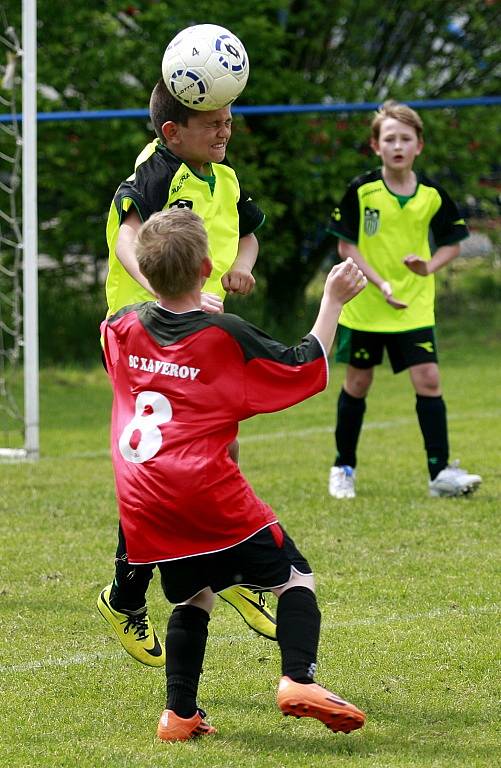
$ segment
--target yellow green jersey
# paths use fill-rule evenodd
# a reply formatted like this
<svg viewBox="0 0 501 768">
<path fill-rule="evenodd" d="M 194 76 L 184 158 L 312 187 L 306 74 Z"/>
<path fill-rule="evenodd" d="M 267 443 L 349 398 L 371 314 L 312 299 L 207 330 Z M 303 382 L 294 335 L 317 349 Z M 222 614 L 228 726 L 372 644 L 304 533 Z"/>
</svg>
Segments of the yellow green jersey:
<svg viewBox="0 0 501 768">
<path fill-rule="evenodd" d="M 154 212 L 173 207 L 189 207 L 203 219 L 208 234 L 209 252 L 213 265 L 212 275 L 204 285 L 204 291 L 217 294 L 223 299 L 226 294 L 221 283 L 221 278 L 230 268 L 236 257 L 240 238 L 257 230 L 264 220 L 264 214 L 245 191 L 241 189 L 235 171 L 226 163 L 211 164 L 211 175 L 205 176 L 198 173 L 156 139 L 145 147 L 136 160 L 134 172 L 118 188 L 109 211 L 106 234 L 109 251 L 109 268 L 106 284 L 106 293 L 109 315 L 128 305 L 150 300 L 152 296 L 129 275 L 116 256 L 116 245 L 120 226 L 132 206 L 144 223 Z"/>
<path fill-rule="evenodd" d="M 366 261 L 384 280 L 390 282 L 394 296 L 409 306 L 405 310 L 396 310 L 386 302 L 380 290 L 370 283 L 364 291 L 344 306 L 339 322 L 346 327 L 363 331 L 386 332 L 399 332 L 434 326 L 435 281 L 433 274 L 425 277 L 415 274 L 403 264 L 403 258 L 412 253 L 425 260 L 431 259 L 430 234 L 436 247 L 453 244 L 468 237 L 468 229 L 455 204 L 444 189 L 422 174 L 418 173 L 415 194 L 406 197 L 397 195 L 390 191 L 383 180 L 381 169 L 364 173 L 351 182 L 339 206 L 333 211 L 329 231 L 345 241 L 355 244 Z"/>
</svg>

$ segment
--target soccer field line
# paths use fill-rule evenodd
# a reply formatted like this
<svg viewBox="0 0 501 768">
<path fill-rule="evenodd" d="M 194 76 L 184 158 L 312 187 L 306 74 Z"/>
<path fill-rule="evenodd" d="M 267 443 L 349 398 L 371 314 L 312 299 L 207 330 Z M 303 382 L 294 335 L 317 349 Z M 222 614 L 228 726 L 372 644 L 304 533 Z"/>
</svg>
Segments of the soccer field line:
<svg viewBox="0 0 501 768">
<path fill-rule="evenodd" d="M 275 440 L 292 439 L 301 439 L 310 435 L 333 434 L 334 424 L 327 426 L 318 426 L 295 430 L 280 430 L 250 435 L 242 435 L 238 438 L 241 445 Z M 416 423 L 416 417 L 404 417 L 396 419 L 381 421 L 367 421 L 362 428 L 368 430 L 389 429 L 402 426 L 406 426 Z M 109 449 L 104 450 L 76 452 L 57 456 L 51 455 L 42 456 L 42 460 L 64 460 L 89 459 L 109 457 Z M 460 415 L 452 414 L 448 416 L 448 421 L 482 420 L 490 420 L 501 417 L 501 408 L 481 413 L 477 413 L 468 418 L 464 414 Z"/>
<path fill-rule="evenodd" d="M 328 426 L 307 428 L 300 430 L 294 430 L 290 431 L 286 430 L 243 436 L 239 436 L 239 443 L 242 444 L 265 441 L 276 439 L 280 439 L 301 438 L 310 435 L 327 433 L 334 434 L 334 424 Z M 364 422 L 363 431 L 368 430 L 389 429 L 401 426 L 407 426 L 416 423 L 416 416 L 380 421 L 370 421 Z M 475 420 L 490 420 L 501 415 L 501 409 L 494 409 L 496 410 L 472 416 Z M 465 420 L 465 415 L 448 415 L 448 421 L 461 420 Z"/>
<path fill-rule="evenodd" d="M 437 608 L 426 612 L 400 615 L 394 614 L 387 616 L 355 618 L 343 621 L 322 622 L 322 630 L 329 630 L 365 626 L 379 626 L 393 624 L 402 624 L 420 621 L 429 621 L 454 618 L 461 619 L 501 613 L 501 606 L 493 605 L 483 607 L 473 606 L 460 610 L 452 607 L 448 609 Z M 120 650 L 108 651 L 110 652 L 81 653 L 66 657 L 50 657 L 21 664 L 7 665 L 0 665 L 0 674 L 21 673 L 60 667 L 64 668 L 69 666 L 82 665 L 103 661 L 125 660 L 124 652 Z M 210 643 L 217 645 L 230 644 L 237 642 L 250 642 L 255 640 L 255 634 L 250 631 L 245 635 L 218 635 L 214 633 L 210 637 Z"/>
</svg>

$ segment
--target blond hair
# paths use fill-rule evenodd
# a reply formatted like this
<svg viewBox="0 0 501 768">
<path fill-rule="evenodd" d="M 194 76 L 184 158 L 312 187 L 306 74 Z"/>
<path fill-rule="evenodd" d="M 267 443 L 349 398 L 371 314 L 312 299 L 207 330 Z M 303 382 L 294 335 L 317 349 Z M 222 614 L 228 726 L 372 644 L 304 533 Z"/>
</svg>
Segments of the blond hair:
<svg viewBox="0 0 501 768">
<path fill-rule="evenodd" d="M 176 299 L 199 285 L 201 264 L 208 254 L 208 238 L 202 219 L 188 208 L 174 208 L 154 213 L 139 229 L 136 245 L 136 253 L 140 270 L 158 295 Z"/>
<path fill-rule="evenodd" d="M 379 107 L 371 124 L 371 139 L 378 141 L 379 139 L 380 131 L 382 123 L 386 118 L 393 118 L 401 122 L 414 128 L 418 139 L 422 141 L 423 135 L 423 123 L 418 113 L 406 105 L 393 100 L 387 100 Z"/>
</svg>

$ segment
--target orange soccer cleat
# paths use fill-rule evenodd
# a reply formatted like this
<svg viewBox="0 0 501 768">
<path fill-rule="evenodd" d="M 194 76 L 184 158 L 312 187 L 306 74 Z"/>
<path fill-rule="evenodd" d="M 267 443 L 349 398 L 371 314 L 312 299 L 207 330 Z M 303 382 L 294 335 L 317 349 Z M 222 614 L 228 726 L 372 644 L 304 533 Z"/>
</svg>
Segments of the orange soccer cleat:
<svg viewBox="0 0 501 768">
<path fill-rule="evenodd" d="M 157 730 L 157 734 L 158 738 L 164 741 L 181 741 L 204 735 L 210 735 L 216 733 L 216 729 L 205 722 L 206 713 L 200 709 L 190 718 L 180 718 L 173 710 L 165 709 L 161 715 Z"/>
<path fill-rule="evenodd" d="M 362 727 L 365 722 L 365 714 L 355 706 L 319 685 L 314 683 L 308 684 L 303 684 L 292 681 L 289 677 L 283 676 L 280 681 L 277 697 L 278 705 L 284 715 L 292 715 L 296 717 L 312 717 L 318 719 L 334 732 L 340 731 L 347 733 Z"/>
</svg>

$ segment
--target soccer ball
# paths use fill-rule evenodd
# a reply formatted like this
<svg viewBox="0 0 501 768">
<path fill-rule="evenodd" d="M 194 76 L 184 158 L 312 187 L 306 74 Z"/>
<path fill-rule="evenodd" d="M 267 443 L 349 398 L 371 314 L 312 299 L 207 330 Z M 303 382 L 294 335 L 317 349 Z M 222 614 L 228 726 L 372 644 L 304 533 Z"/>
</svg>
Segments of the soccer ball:
<svg viewBox="0 0 501 768">
<path fill-rule="evenodd" d="M 219 109 L 233 102 L 244 89 L 249 75 L 249 61 L 243 44 L 235 35 L 223 27 L 211 24 L 202 24 L 186 28 L 176 35 L 166 49 L 162 63 L 162 75 L 168 89 L 172 95 L 186 106 L 196 110 L 205 111 Z"/>
</svg>

